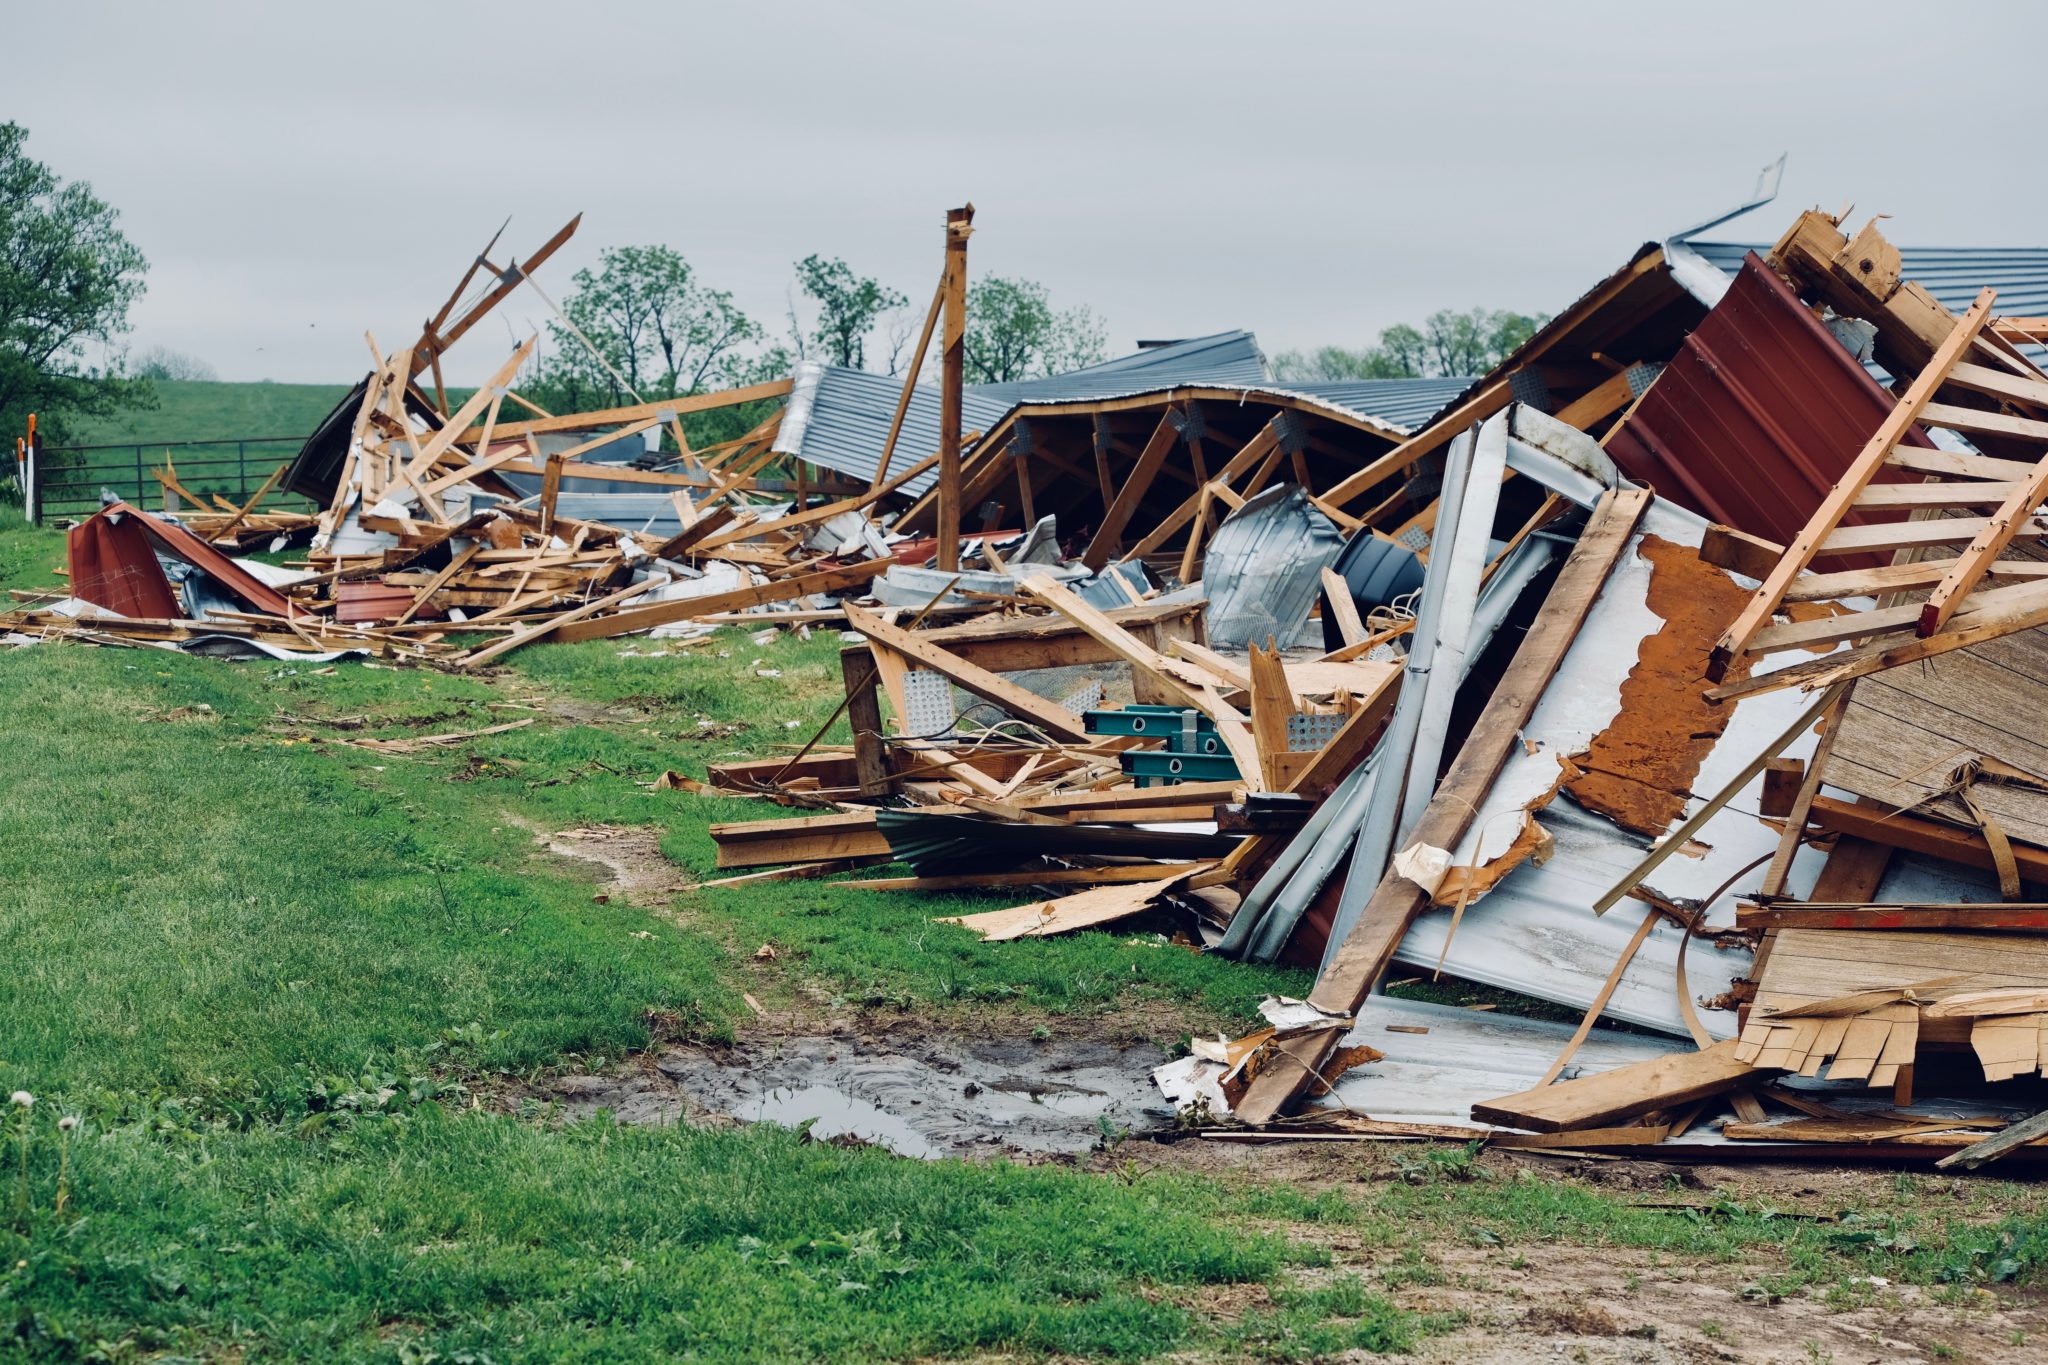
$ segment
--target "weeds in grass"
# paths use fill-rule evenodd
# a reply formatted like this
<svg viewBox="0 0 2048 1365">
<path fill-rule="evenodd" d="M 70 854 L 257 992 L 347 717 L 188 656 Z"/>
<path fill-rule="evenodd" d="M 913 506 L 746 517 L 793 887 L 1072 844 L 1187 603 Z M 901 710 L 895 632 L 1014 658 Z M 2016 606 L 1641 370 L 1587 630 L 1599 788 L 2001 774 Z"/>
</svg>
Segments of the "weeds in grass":
<svg viewBox="0 0 2048 1365">
<path fill-rule="evenodd" d="M 1224 1335 L 1226 1343 L 1259 1359 L 1278 1361 L 1310 1361 L 1334 1358 L 1355 1350 L 1376 1353 L 1409 1352 L 1424 1332 L 1438 1326 L 1370 1291 L 1357 1276 L 1344 1276 L 1309 1287 L 1283 1286 L 1274 1290 L 1275 1311 L 1252 1310 Z"/>
<path fill-rule="evenodd" d="M 1397 1150 L 1393 1155 L 1396 1169 L 1401 1179 L 1412 1185 L 1424 1185 L 1444 1181 L 1459 1182 L 1491 1178 L 1491 1173 L 1478 1161 L 1482 1143 L 1474 1140 L 1459 1147 L 1423 1147 L 1418 1155 L 1411 1155 Z"/>
</svg>

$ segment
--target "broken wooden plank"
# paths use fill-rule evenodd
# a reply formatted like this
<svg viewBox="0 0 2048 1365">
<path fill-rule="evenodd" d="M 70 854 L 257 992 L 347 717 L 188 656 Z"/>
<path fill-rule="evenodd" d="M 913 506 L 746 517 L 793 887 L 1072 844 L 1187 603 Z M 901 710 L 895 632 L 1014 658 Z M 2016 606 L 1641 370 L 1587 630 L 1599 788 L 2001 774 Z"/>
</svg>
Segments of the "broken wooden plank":
<svg viewBox="0 0 2048 1365">
<path fill-rule="evenodd" d="M 985 941 L 997 942 L 1030 937 L 1041 937 L 1099 927 L 1145 911 L 1161 895 L 1186 877 L 1177 875 L 1148 881 L 1100 886 L 1066 896 L 1013 908 L 940 919 L 940 923 L 957 924 L 977 931 Z"/>
<path fill-rule="evenodd" d="M 2048 1140 L 2048 1110 L 2013 1124 L 1993 1135 L 1941 1158 L 1935 1164 L 1938 1169 L 1962 1168 L 1973 1169 L 2022 1146 Z"/>
<path fill-rule="evenodd" d="M 1745 929 L 1802 928 L 1831 929 L 1937 930 L 1954 929 L 2048 932 L 2048 903 L 1840 904 L 1788 902 L 1765 905 L 1737 902 L 1736 926 Z"/>
<path fill-rule="evenodd" d="M 1188 684 L 1171 661 L 1133 638 L 1110 618 L 1043 572 L 1029 574 L 1020 581 L 1022 591 L 1054 608 L 1144 674 L 1155 685 L 1179 697 L 1209 717 L 1238 766 L 1241 778 L 1252 789 L 1263 789 L 1259 751 L 1243 715 L 1223 702 L 1212 688 Z"/>
<path fill-rule="evenodd" d="M 716 594 L 657 603 L 594 620 L 580 620 L 557 634 L 557 640 L 566 643 L 632 633 L 677 621 L 692 620 L 707 614 L 730 611 L 821 593 L 839 591 L 863 585 L 895 563 L 893 559 L 883 558 L 816 571 L 756 586 Z"/>
<path fill-rule="evenodd" d="M 1735 1059 L 1737 1040 L 1725 1040 L 1703 1050 L 1678 1052 L 1473 1105 L 1472 1116 L 1477 1121 L 1546 1133 L 1607 1126 L 1630 1118 L 1716 1096 L 1757 1078 L 1758 1068 Z"/>
<path fill-rule="evenodd" d="M 1822 795 L 1814 797 L 1809 818 L 1825 832 L 1846 834 L 1914 852 L 1996 872 L 1998 863 L 1981 834 L 1907 813 L 1890 813 L 1884 808 L 1850 802 Z M 2011 849 L 2021 877 L 2027 881 L 2048 882 L 2048 850 L 2016 842 Z"/>
</svg>

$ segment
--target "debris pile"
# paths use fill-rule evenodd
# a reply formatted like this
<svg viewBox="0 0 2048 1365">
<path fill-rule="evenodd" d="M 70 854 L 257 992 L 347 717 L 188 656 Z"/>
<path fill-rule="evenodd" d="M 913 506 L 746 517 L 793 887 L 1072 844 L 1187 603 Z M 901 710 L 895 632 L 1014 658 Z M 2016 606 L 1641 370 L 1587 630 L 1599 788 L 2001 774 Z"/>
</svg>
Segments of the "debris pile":
<svg viewBox="0 0 2048 1365">
<path fill-rule="evenodd" d="M 919 576 L 898 617 L 850 605 L 843 665 L 854 744 L 712 770 L 714 789 L 765 795 L 813 813 L 713 827 L 729 883 L 908 863 L 911 874 L 841 882 L 896 893 L 1015 887 L 1041 897 L 960 920 L 990 939 L 1152 926 L 1197 949 L 1316 968 L 1307 1000 L 1271 1002 L 1261 1034 L 1202 1042 L 1155 1077 L 1172 1101 L 1222 1122 L 1214 1138 L 1448 1136 L 1533 1148 L 1990 1159 L 2048 1130 L 2006 1125 L 2048 1105 L 2048 956 L 2035 951 L 2048 909 L 2029 899 L 2048 871 L 2048 754 L 2025 724 L 2048 681 L 2042 503 L 2048 492 L 2048 376 L 2038 366 L 2042 323 L 2000 315 L 1991 288 L 1955 311 L 1909 279 L 1882 233 L 1807 212 L 1774 248 L 1719 272 L 1682 241 L 1646 248 L 1423 426 L 1389 441 L 1362 418 L 1340 433 L 1312 399 L 1246 388 L 1226 420 L 1209 396 L 1169 392 L 1019 403 L 962 462 L 963 492 L 1086 528 L 1073 562 L 985 547 L 982 567 Z M 1579 1025 L 1401 1000 L 1382 989 L 1394 968 L 1483 984 L 1582 1012 Z M 894 523 L 913 534 L 941 524 L 929 492 Z M 965 597 L 988 610 L 940 625 L 923 608 Z"/>
<path fill-rule="evenodd" d="M 926 331 L 942 335 L 938 386 L 807 364 L 781 383 L 572 415 L 543 413 L 511 389 L 528 347 L 458 406 L 440 384 L 441 354 L 573 232 L 505 270 L 459 315 L 466 278 L 413 345 L 387 355 L 278 479 L 323 503 L 301 526 L 218 505 L 171 520 L 116 503 L 71 532 L 71 596 L 6 618 L 16 636 L 379 656 L 473 668 L 528 643 L 781 623 L 843 629 L 841 710 L 802 750 L 663 784 L 769 800 L 798 814 L 712 826 L 724 884 L 826 876 L 879 894 L 1003 890 L 1016 904 L 957 920 L 990 940 L 1154 928 L 1191 949 L 1314 969 L 1309 997 L 1268 1002 L 1268 1028 L 1247 1038 L 1203 1040 L 1154 1079 L 1218 1139 L 1446 1137 L 1575 1150 L 1934 1157 L 1968 1166 L 2047 1141 L 2048 984 L 2048 747 L 2028 722 L 2048 705 L 2048 375 L 2039 366 L 2048 323 L 2001 312 L 1995 288 L 1947 301 L 1916 282 L 1874 221 L 1850 237 L 1830 215 L 1805 212 L 1771 249 L 1717 262 L 1684 238 L 1645 247 L 1483 377 L 1276 386 L 1243 333 L 1178 342 L 1072 374 L 1008 385 L 963 385 L 957 342 L 971 210 L 954 211 Z M 1385 993 L 1394 968 L 1506 991 L 1504 1010 L 1454 1009 Z M 779 405 L 738 438 L 693 448 L 688 416 L 746 402 Z M 282 572 L 222 552 L 307 534 L 305 561 Z M 1515 1013 L 1518 997 L 1578 1011 L 1577 1026 Z M 196 502 L 164 471 L 167 507 Z M 853 742 L 822 742 L 843 715 Z"/>
</svg>

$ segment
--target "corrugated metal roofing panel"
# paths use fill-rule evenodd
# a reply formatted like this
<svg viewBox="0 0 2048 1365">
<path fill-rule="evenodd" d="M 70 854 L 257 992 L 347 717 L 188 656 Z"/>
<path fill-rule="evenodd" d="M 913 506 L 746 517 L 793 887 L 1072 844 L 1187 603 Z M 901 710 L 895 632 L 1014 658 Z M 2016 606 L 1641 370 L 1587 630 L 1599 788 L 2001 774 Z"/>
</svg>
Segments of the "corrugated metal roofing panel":
<svg viewBox="0 0 2048 1365">
<path fill-rule="evenodd" d="M 902 388 L 901 378 L 806 361 L 797 366 L 789 408 L 774 449 L 857 479 L 872 480 Z M 936 388 L 920 384 L 913 392 L 890 464 L 898 474 L 937 450 L 940 439 L 940 399 Z M 1011 408 L 1011 402 L 980 397 L 971 386 L 962 393 L 962 420 L 965 431 L 987 431 Z M 936 473 L 928 472 L 903 486 L 912 495 L 922 494 L 936 483 Z"/>
<path fill-rule="evenodd" d="M 1433 417 L 1474 382 L 1470 377 L 1298 382 L 1285 385 L 1291 391 L 1306 394 L 1328 403 L 1333 403 L 1374 420 L 1389 423 L 1411 432 L 1426 426 Z"/>
<path fill-rule="evenodd" d="M 1250 388 L 1268 383 L 1264 361 L 1250 332 L 1232 331 L 1151 348 L 1095 366 L 1052 377 L 1001 384 L 964 386 L 961 415 L 965 429 L 988 431 L 1016 404 L 1114 397 L 1192 384 Z M 774 448 L 855 478 L 872 479 L 903 386 L 900 378 L 804 361 L 797 369 L 789 410 Z M 913 391 L 891 466 L 900 471 L 936 451 L 939 442 L 940 394 L 934 385 L 921 384 Z M 919 496 L 936 482 L 929 473 L 905 485 L 905 491 Z"/>
<path fill-rule="evenodd" d="M 1252 332 L 1237 330 L 1147 347 L 1132 354 L 1059 375 L 1010 383 L 968 386 L 973 391 L 1014 402 L 1053 401 L 1083 397 L 1119 395 L 1187 384 L 1207 384 L 1221 386 L 1260 386 L 1269 382 L 1269 371 Z"/>
<path fill-rule="evenodd" d="M 1781 544 L 1790 543 L 1895 403 L 1759 258 L 1743 262 L 1723 300 L 1704 318 L 1629 416 L 1609 437 L 1605 449 L 1623 471 L 1680 504 L 1715 520 Z M 1916 428 L 1911 443 L 1930 444 Z"/>
<path fill-rule="evenodd" d="M 1984 248 L 1900 247 L 1903 278 L 1917 282 L 1958 315 L 1968 310 L 1978 292 L 1987 285 L 1998 291 L 1997 312 L 2002 315 L 2037 316 L 2048 314 L 2048 247 Z M 1748 252 L 1767 257 L 1772 245 L 1692 241 L 1688 245 L 1726 273 L 1734 276 Z"/>
</svg>

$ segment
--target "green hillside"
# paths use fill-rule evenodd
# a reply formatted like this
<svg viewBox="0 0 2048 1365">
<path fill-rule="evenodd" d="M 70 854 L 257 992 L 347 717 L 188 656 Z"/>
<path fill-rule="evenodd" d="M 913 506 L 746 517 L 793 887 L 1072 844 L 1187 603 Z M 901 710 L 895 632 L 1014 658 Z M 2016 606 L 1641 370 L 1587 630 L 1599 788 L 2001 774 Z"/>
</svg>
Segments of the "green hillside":
<svg viewBox="0 0 2048 1365">
<path fill-rule="evenodd" d="M 304 437 L 349 392 L 347 384 L 283 384 L 260 382 L 155 381 L 160 403 L 155 410 L 137 410 L 76 423 L 79 442 L 86 444 L 203 440 L 232 437 Z"/>
</svg>

